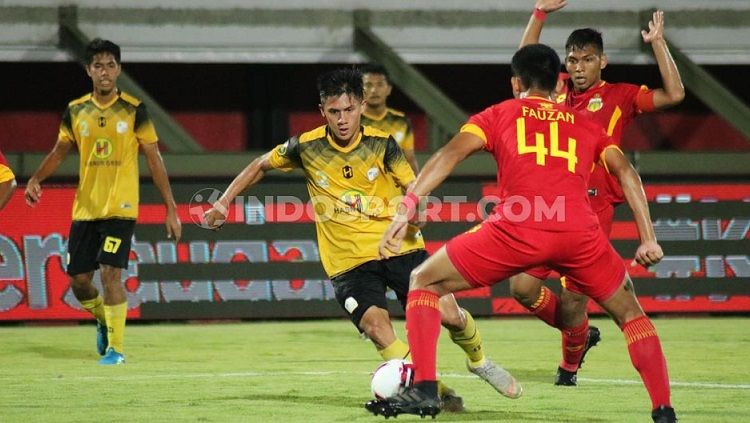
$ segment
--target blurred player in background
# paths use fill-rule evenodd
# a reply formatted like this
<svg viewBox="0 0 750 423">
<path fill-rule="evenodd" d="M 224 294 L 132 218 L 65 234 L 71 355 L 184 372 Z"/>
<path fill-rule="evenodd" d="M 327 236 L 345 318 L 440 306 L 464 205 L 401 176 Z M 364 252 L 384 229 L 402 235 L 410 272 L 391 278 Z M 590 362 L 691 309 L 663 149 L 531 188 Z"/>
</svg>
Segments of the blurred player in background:
<svg viewBox="0 0 750 423">
<path fill-rule="evenodd" d="M 418 165 L 414 152 L 415 143 L 413 130 L 410 120 L 404 115 L 406 113 L 387 107 L 387 98 L 391 95 L 392 87 L 387 71 L 383 66 L 376 64 L 369 64 L 360 68 L 363 78 L 365 98 L 365 108 L 362 114 L 361 122 L 363 126 L 371 126 L 389 134 L 394 138 L 403 151 L 407 161 L 416 175 L 418 172 Z"/>
<path fill-rule="evenodd" d="M 0 150 L 0 210 L 2 210 L 9 201 L 16 186 L 16 182 L 14 174 L 8 165 L 7 161 Z"/>
<path fill-rule="evenodd" d="M 55 171 L 72 148 L 77 149 L 80 155 L 79 182 L 73 206 L 71 227 L 68 243 L 67 270 L 75 298 L 97 319 L 97 350 L 102 357 L 98 363 L 105 365 L 124 363 L 123 340 L 128 305 L 126 290 L 122 280 L 122 269 L 127 269 L 139 203 L 138 148 L 145 154 L 154 183 L 160 192 L 166 208 L 166 222 L 167 236 L 178 241 L 181 234 L 181 227 L 165 167 L 158 148 L 156 132 L 145 106 L 141 101 L 117 89 L 116 83 L 121 71 L 120 47 L 108 40 L 95 39 L 87 45 L 84 67 L 93 84 L 93 92 L 70 102 L 63 115 L 57 142 L 30 179 L 25 192 L 26 201 L 32 207 L 38 204 L 42 197 L 41 183 Z M 92 282 L 96 269 L 100 269 L 104 293 L 103 297 Z"/>
<path fill-rule="evenodd" d="M 451 141 L 431 157 L 403 200 L 379 247 L 381 256 L 388 257 L 402 248 L 408 222 L 415 213 L 419 199 L 439 186 L 456 165 L 475 152 L 485 150 L 492 154 L 497 164 L 501 198 L 490 217 L 481 224 L 454 238 L 412 272 L 406 308 L 407 333 L 415 368 L 414 387 L 390 399 L 367 402 L 366 407 L 371 412 L 389 417 L 404 413 L 433 416 L 439 412 L 439 399 L 436 394 L 436 350 L 439 333 L 439 297 L 453 292 L 493 285 L 521 271 L 543 265 L 569 276 L 569 289 L 590 296 L 608 312 L 623 331 L 633 365 L 640 374 L 652 401 L 652 414 L 655 421 L 676 421 L 671 404 L 666 362 L 654 327 L 639 305 L 623 262 L 601 231 L 585 190 L 593 162 L 601 162 L 618 178 L 633 212 L 641 242 L 635 254 L 638 264 L 649 265 L 659 262 L 664 255 L 656 240 L 640 178 L 613 140 L 598 125 L 567 106 L 555 104 L 552 99 L 561 62 L 554 50 L 542 44 L 532 44 L 520 49 L 512 58 L 512 89 L 518 97 L 490 107 L 471 117 Z M 528 204 L 527 214 L 519 210 L 518 204 Z"/>
<path fill-rule="evenodd" d="M 379 260 L 377 246 L 380 238 L 390 222 L 394 207 L 387 204 L 400 198 L 404 189 L 414 182 L 415 175 L 394 139 L 386 133 L 371 127 L 360 125 L 364 106 L 362 76 L 357 70 L 340 69 L 322 75 L 319 79 L 320 111 L 328 124 L 294 137 L 253 161 L 237 176 L 214 206 L 205 213 L 205 224 L 217 230 L 224 222 L 229 205 L 245 189 L 258 183 L 267 171 L 274 169 L 285 171 L 300 168 L 304 171 L 308 189 L 316 215 L 317 236 L 321 262 L 334 286 L 337 300 L 357 328 L 369 337 L 384 360 L 407 357 L 410 353 L 409 346 L 396 337 L 387 309 L 386 288 L 392 288 L 403 308 L 405 304 L 410 272 L 428 257 L 419 228 L 411 226 L 400 250 L 388 259 Z M 451 339 L 466 352 L 468 369 L 485 380 L 504 396 L 516 398 L 522 394 L 522 388 L 509 373 L 485 357 L 479 332 L 470 313 L 460 308 L 451 294 L 440 299 L 442 325 L 449 330 Z M 447 411 L 463 410 L 462 400 L 450 389 L 441 384 L 439 394 Z"/>
<path fill-rule="evenodd" d="M 640 113 L 663 109 L 679 104 L 685 95 L 680 76 L 664 38 L 664 12 L 656 11 L 648 25 L 650 29 L 641 31 L 642 40 L 651 45 L 662 79 L 664 88 L 650 89 L 646 87 L 625 83 L 610 83 L 602 80 L 602 70 L 608 65 L 601 33 L 591 28 L 577 29 L 570 34 L 565 45 L 565 67 L 568 73 L 563 75 L 557 89 L 557 101 L 567 105 L 598 123 L 613 139 L 616 145 L 620 145 L 624 128 Z M 555 385 L 572 386 L 577 385 L 577 372 L 587 351 L 600 340 L 599 328 L 589 327 L 586 311 L 588 298 L 565 290 L 565 277 L 561 280 L 563 287 L 560 298 L 541 283 L 550 277 L 551 269 L 537 268 L 511 278 L 511 292 L 518 301 L 543 321 L 562 332 L 562 359 L 555 378 Z M 601 230 L 609 239 L 614 215 L 614 208 L 624 201 L 623 192 L 617 180 L 603 166 L 597 165 L 593 169 L 588 188 L 593 210 L 597 214 Z M 521 46 L 538 43 L 546 14 L 558 10 L 566 5 L 568 1 L 556 0 L 538 0 L 521 42 Z"/>
</svg>

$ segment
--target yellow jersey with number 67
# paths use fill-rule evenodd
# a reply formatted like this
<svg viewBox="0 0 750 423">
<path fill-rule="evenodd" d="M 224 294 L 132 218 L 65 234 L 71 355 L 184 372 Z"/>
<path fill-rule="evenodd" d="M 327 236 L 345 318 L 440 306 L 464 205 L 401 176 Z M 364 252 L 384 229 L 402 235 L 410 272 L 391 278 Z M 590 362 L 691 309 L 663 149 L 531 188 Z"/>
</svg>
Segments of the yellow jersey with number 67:
<svg viewBox="0 0 750 423">
<path fill-rule="evenodd" d="M 89 94 L 70 102 L 63 115 L 58 137 L 59 141 L 74 143 L 80 155 L 79 172 L 79 182 L 73 206 L 72 216 L 74 220 L 92 220 L 112 218 L 136 219 L 138 214 L 139 191 L 138 153 L 140 144 L 156 143 L 158 139 L 154 126 L 143 103 L 139 100 L 123 92 L 119 93 L 109 104 L 100 104 Z"/>
</svg>

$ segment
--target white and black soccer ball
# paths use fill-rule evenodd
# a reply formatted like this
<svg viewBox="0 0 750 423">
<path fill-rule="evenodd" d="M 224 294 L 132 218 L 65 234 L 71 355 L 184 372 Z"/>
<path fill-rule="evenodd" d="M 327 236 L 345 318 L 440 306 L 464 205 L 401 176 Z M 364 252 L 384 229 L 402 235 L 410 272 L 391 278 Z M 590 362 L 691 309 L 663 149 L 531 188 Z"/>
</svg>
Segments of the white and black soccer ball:
<svg viewBox="0 0 750 423">
<path fill-rule="evenodd" d="M 372 376 L 371 385 L 371 391 L 374 397 L 378 399 L 382 399 L 389 398 L 403 392 L 404 390 L 412 385 L 414 377 L 414 371 L 413 364 L 401 359 L 392 359 L 381 364 L 377 367 Z"/>
</svg>

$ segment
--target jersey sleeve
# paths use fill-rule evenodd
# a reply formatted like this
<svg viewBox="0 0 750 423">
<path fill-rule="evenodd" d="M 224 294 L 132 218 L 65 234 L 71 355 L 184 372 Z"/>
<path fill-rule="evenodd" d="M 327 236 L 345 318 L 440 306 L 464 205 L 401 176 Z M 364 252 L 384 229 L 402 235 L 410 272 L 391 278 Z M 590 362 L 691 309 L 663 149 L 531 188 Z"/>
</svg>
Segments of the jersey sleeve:
<svg viewBox="0 0 750 423">
<path fill-rule="evenodd" d="M 301 168 L 302 166 L 300 154 L 299 141 L 298 137 L 295 136 L 290 138 L 285 142 L 276 146 L 270 153 L 269 158 L 269 162 L 272 167 L 281 171 L 288 172 L 296 168 Z"/>
<path fill-rule="evenodd" d="M 462 126 L 459 132 L 465 132 L 478 136 L 484 143 L 484 148 L 488 151 L 492 152 L 494 148 L 492 137 L 491 124 L 492 120 L 491 117 L 492 109 L 488 108 L 481 112 L 470 117 L 467 123 Z"/>
<path fill-rule="evenodd" d="M 601 127 L 598 136 L 598 141 L 596 145 L 595 154 L 594 156 L 597 163 L 604 167 L 609 174 L 609 170 L 606 163 L 605 158 L 606 151 L 611 148 L 617 149 L 621 151 L 615 142 L 613 138 L 606 133 Z"/>
<path fill-rule="evenodd" d="M 654 90 L 650 89 L 646 86 L 642 84 L 637 92 L 635 98 L 635 108 L 638 113 L 647 112 L 651 112 L 655 110 L 654 99 Z"/>
<path fill-rule="evenodd" d="M 7 161 L 1 151 L 0 154 L 0 183 L 6 182 L 15 179 L 15 175 L 14 174 L 8 165 Z"/>
<path fill-rule="evenodd" d="M 68 106 L 63 113 L 59 129 L 58 136 L 58 140 L 65 142 L 75 143 L 75 138 L 72 126 L 72 120 L 70 107 Z"/>
<path fill-rule="evenodd" d="M 140 144 L 150 144 L 158 141 L 158 137 L 153 123 L 147 110 L 145 103 L 140 103 L 136 108 L 134 127 L 135 134 Z"/>
<path fill-rule="evenodd" d="M 415 175 L 404 154 L 402 149 L 398 145 L 394 138 L 389 136 L 385 150 L 384 161 L 384 167 L 394 178 L 398 185 L 404 188 L 415 179 Z"/>
</svg>

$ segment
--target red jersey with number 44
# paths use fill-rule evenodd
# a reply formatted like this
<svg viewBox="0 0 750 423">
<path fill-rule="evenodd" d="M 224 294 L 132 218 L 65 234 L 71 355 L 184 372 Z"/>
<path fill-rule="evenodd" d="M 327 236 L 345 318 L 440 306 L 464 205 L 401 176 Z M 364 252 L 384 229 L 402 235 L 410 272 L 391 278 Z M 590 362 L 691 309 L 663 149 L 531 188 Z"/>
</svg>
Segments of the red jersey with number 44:
<svg viewBox="0 0 750 423">
<path fill-rule="evenodd" d="M 655 110 L 653 98 L 653 91 L 644 85 L 640 86 L 626 83 L 609 83 L 603 80 L 596 86 L 579 93 L 574 90 L 570 81 L 566 80 L 563 91 L 557 98 L 558 103 L 563 103 L 580 112 L 600 125 L 613 139 L 615 144 L 619 146 L 625 128 L 638 114 Z M 605 208 L 610 204 L 616 205 L 624 202 L 624 195 L 618 181 L 610 175 L 601 167 L 595 167 L 590 182 L 592 208 L 597 212 Z M 560 74 L 562 79 L 568 79 L 568 74 Z"/>
<path fill-rule="evenodd" d="M 598 228 L 598 220 L 591 207 L 587 193 L 588 184 L 593 163 L 599 162 L 606 148 L 617 148 L 601 127 L 567 106 L 539 97 L 530 97 L 523 99 L 511 99 L 495 105 L 471 117 L 461 130 L 478 136 L 485 141 L 485 149 L 493 155 L 498 165 L 498 184 L 501 194 L 501 199 L 489 220 L 499 220 L 534 228 L 552 231 L 584 231 Z"/>
</svg>

